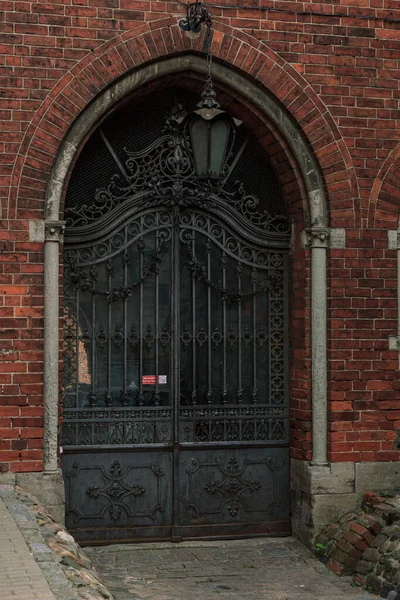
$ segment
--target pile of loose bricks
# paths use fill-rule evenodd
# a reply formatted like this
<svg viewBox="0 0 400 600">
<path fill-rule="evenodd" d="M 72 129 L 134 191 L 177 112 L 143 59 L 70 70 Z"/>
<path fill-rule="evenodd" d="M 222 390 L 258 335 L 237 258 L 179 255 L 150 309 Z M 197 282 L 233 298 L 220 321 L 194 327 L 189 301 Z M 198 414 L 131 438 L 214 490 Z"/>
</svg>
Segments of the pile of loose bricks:
<svg viewBox="0 0 400 600">
<path fill-rule="evenodd" d="M 316 553 L 336 575 L 353 575 L 353 584 L 363 586 L 385 598 L 392 591 L 400 588 L 400 495 L 392 494 L 385 497 L 369 492 L 365 494 L 360 508 L 344 515 L 341 519 L 327 527 L 318 537 L 316 541 Z"/>
</svg>

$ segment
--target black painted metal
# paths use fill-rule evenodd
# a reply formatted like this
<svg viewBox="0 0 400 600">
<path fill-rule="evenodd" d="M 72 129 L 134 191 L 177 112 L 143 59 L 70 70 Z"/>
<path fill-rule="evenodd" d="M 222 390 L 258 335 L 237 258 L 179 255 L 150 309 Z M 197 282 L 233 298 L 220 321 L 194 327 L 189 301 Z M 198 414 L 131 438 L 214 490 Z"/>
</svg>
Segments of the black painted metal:
<svg viewBox="0 0 400 600">
<path fill-rule="evenodd" d="M 143 152 L 129 152 L 124 168 L 130 172 L 128 188 L 118 187 L 115 177 L 107 189 L 98 190 L 94 204 L 66 206 L 72 219 L 66 236 L 64 302 L 64 350 L 62 463 L 66 486 L 66 524 L 81 542 L 91 542 L 269 534 L 289 533 L 287 330 L 288 226 L 283 215 L 257 211 L 258 199 L 242 190 L 237 196 L 220 184 L 212 186 L 196 183 L 186 134 L 172 127 Z"/>
</svg>

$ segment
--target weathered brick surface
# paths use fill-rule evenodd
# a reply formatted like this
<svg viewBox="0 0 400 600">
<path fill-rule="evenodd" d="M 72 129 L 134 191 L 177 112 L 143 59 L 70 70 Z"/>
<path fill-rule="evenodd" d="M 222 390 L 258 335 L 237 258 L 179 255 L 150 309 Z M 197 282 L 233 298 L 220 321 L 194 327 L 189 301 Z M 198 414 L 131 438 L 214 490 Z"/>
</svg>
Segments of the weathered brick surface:
<svg viewBox="0 0 400 600">
<path fill-rule="evenodd" d="M 397 493 L 387 494 L 383 497 L 371 492 L 366 492 L 361 507 L 353 512 L 343 516 L 339 521 L 328 526 L 317 538 L 316 553 L 322 561 L 327 563 L 328 568 L 338 575 L 346 575 L 353 574 L 353 581 L 356 586 L 363 586 L 386 599 L 389 592 L 397 588 L 400 582 L 400 524 L 399 497 Z"/>
<path fill-rule="evenodd" d="M 329 453 L 332 461 L 396 461 L 400 454 L 392 447 L 396 429 L 400 426 L 398 353 L 388 350 L 388 336 L 397 334 L 396 252 L 388 249 L 387 230 L 397 228 L 400 199 L 399 89 L 400 73 L 400 8 L 395 0 L 349 0 L 318 2 L 262 0 L 240 9 L 230 0 L 221 0 L 219 8 L 211 8 L 215 26 L 212 50 L 215 58 L 244 71 L 274 94 L 300 124 L 320 164 L 328 195 L 330 226 L 347 228 L 346 249 L 329 251 Z M 176 25 L 184 10 L 181 4 L 142 0 L 63 0 L 47 3 L 2 0 L 0 42 L 0 218 L 0 466 L 2 470 L 38 470 L 42 469 L 43 299 L 43 245 L 29 242 L 28 219 L 43 219 L 44 198 L 50 167 L 63 137 L 80 112 L 102 90 L 121 75 L 150 60 L 185 51 L 202 52 L 204 38 L 189 39 Z M 291 362 L 292 454 L 300 459 L 311 457 L 310 252 L 300 249 L 300 232 L 304 227 L 301 197 L 302 184 L 292 169 L 293 179 L 284 180 L 284 169 L 281 175 L 296 232 L 294 243 L 291 319 Z M 290 165 L 290 155 L 283 150 L 274 162 L 278 165 L 282 155 Z M 266 136 L 265 147 L 273 154 L 271 141 Z"/>
</svg>

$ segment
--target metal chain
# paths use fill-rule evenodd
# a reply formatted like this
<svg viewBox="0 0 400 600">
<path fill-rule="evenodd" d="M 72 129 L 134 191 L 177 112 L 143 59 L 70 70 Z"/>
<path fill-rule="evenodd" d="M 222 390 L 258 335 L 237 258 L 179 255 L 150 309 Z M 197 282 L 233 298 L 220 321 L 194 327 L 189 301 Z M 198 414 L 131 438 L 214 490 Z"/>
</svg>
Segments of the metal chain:
<svg viewBox="0 0 400 600">
<path fill-rule="evenodd" d="M 203 281 L 207 286 L 211 287 L 222 294 L 222 301 L 228 300 L 230 302 L 241 302 L 244 298 L 253 297 L 258 294 L 266 291 L 270 289 L 277 289 L 280 278 L 278 270 L 276 271 L 261 282 L 256 282 L 254 289 L 248 292 L 243 292 L 238 289 L 231 286 L 224 287 L 219 283 L 215 283 L 208 278 L 206 274 L 206 266 L 201 264 L 195 257 L 190 245 L 190 241 L 186 244 L 190 260 L 186 263 L 195 278 L 195 279 Z"/>
<path fill-rule="evenodd" d="M 206 59 L 208 75 L 208 79 L 211 79 L 212 56 L 211 47 L 213 34 L 212 33 L 212 22 L 211 20 L 206 22 L 206 32 L 205 37 L 206 35 L 207 51 Z"/>
<path fill-rule="evenodd" d="M 161 251 L 163 245 L 163 241 L 162 239 L 155 253 L 149 256 L 149 260 L 144 268 L 142 276 L 134 283 L 130 285 L 114 288 L 110 291 L 92 289 L 92 283 L 87 275 L 83 273 L 79 273 L 75 272 L 71 273 L 72 277 L 81 289 L 88 291 L 95 295 L 105 296 L 108 302 L 112 303 L 130 296 L 135 289 L 139 286 L 150 276 L 158 272 L 159 264 L 162 262 Z"/>
</svg>

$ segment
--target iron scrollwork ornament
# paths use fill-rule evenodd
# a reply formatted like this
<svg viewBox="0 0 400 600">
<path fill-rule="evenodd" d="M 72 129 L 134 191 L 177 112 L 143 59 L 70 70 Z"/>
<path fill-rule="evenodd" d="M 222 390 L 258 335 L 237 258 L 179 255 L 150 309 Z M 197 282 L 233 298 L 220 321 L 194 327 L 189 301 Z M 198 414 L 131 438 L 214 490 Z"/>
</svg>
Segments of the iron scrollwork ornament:
<svg viewBox="0 0 400 600">
<path fill-rule="evenodd" d="M 226 470 L 220 467 L 226 477 L 218 482 L 212 481 L 206 484 L 204 489 L 207 493 L 214 494 L 221 494 L 228 501 L 227 505 L 227 509 L 232 518 L 237 516 L 241 505 L 240 496 L 245 492 L 257 492 L 261 487 L 261 483 L 257 480 L 247 480 L 242 477 L 245 468 L 240 468 L 236 458 L 229 458 Z"/>
<path fill-rule="evenodd" d="M 96 222 L 125 201 L 134 202 L 141 209 L 163 206 L 169 208 L 176 206 L 195 206 L 211 211 L 221 204 L 237 213 L 239 217 L 262 231 L 280 233 L 289 233 L 290 229 L 287 215 L 263 209 L 260 199 L 255 195 L 247 192 L 242 182 L 234 179 L 232 175 L 235 170 L 236 161 L 232 151 L 233 146 L 232 139 L 227 155 L 223 178 L 219 180 L 201 180 L 196 177 L 193 156 L 185 119 L 186 111 L 182 104 L 178 104 L 165 115 L 164 126 L 161 136 L 142 151 L 133 151 L 124 147 L 125 156 L 124 171 L 113 175 L 107 187 L 97 188 L 93 201 L 74 205 L 67 203 L 65 210 L 68 228 L 82 227 Z"/>
</svg>

